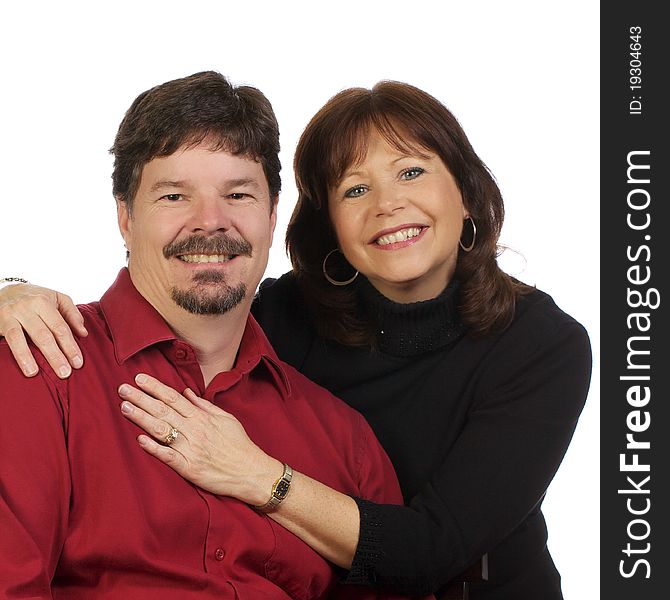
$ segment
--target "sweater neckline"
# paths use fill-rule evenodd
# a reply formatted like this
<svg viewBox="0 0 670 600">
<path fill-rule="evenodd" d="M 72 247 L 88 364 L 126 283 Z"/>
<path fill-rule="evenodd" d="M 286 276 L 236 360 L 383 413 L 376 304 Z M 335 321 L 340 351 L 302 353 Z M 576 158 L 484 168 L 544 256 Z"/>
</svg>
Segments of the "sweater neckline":
<svg viewBox="0 0 670 600">
<path fill-rule="evenodd" d="M 459 283 L 453 279 L 441 294 L 435 298 L 424 301 L 405 304 L 395 302 L 384 296 L 365 277 L 359 277 L 358 291 L 361 302 L 367 314 L 376 324 L 376 338 L 378 350 L 386 354 L 399 357 L 408 357 L 417 355 L 446 346 L 461 336 L 465 329 L 458 316 L 456 299 Z"/>
</svg>

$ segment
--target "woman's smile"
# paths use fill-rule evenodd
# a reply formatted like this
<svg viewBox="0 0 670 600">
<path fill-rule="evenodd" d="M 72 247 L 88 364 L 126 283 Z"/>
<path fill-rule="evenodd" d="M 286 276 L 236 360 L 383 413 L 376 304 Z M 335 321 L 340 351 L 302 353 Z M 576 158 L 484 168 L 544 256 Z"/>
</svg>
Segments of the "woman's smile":
<svg viewBox="0 0 670 600">
<path fill-rule="evenodd" d="M 371 243 L 383 250 L 393 250 L 405 247 L 415 243 L 420 240 L 427 227 L 419 225 L 403 225 L 398 228 L 387 229 L 375 235 Z"/>
</svg>

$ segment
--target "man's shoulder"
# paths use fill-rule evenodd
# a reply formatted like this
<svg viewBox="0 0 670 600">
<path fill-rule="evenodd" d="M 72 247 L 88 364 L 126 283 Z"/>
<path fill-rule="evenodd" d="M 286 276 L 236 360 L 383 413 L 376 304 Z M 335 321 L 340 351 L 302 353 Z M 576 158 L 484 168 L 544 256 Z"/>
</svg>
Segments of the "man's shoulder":
<svg viewBox="0 0 670 600">
<path fill-rule="evenodd" d="M 0 390 L 0 398 L 7 401 L 3 406 L 4 411 L 8 404 L 12 406 L 22 406 L 24 410 L 28 406 L 33 410 L 41 406 L 46 398 L 51 403 L 52 399 L 65 395 L 63 389 L 66 384 L 57 377 L 40 351 L 29 340 L 28 344 L 38 366 L 38 373 L 30 377 L 25 376 L 16 361 L 6 340 L 0 337 L 0 376 L 2 383 Z"/>
<path fill-rule="evenodd" d="M 78 304 L 77 307 L 80 311 L 85 320 L 95 321 L 99 321 L 104 319 L 100 305 L 100 301 L 95 301 L 84 304 Z"/>
<path fill-rule="evenodd" d="M 80 338 L 76 341 L 80 344 L 94 343 L 100 339 L 100 336 L 107 338 L 111 337 L 110 329 L 101 306 L 100 301 L 94 301 L 89 303 L 76 305 L 84 319 L 84 323 L 89 335 L 84 338 Z"/>
<path fill-rule="evenodd" d="M 76 305 L 84 318 L 84 323 L 89 336 L 76 338 L 77 343 L 84 352 L 93 345 L 99 345 L 101 338 L 110 339 L 110 334 L 100 307 L 99 301 Z M 23 380 L 27 384 L 32 378 L 25 377 L 20 370 L 5 339 L 0 336 L 0 371 L 3 375 L 3 382 L 9 377 L 16 378 L 19 383 Z M 27 339 L 28 345 L 39 367 L 37 379 L 46 379 L 52 385 L 60 386 L 66 384 L 53 371 L 43 354 L 31 340 Z"/>
<path fill-rule="evenodd" d="M 107 325 L 101 310 L 99 301 L 94 301 L 89 303 L 76 305 L 84 319 L 84 324 L 89 334 L 85 337 L 76 337 L 76 341 L 84 355 L 86 364 L 86 359 L 92 348 L 100 347 L 103 340 L 110 340 L 111 336 Z M 51 386 L 61 390 L 64 395 L 68 380 L 62 380 L 56 375 L 47 360 L 38 348 L 29 340 L 29 345 L 32 353 L 39 367 L 39 372 L 38 376 L 47 380 Z M 74 370 L 72 376 L 77 377 L 78 370 Z"/>
<path fill-rule="evenodd" d="M 4 385 L 7 377 L 23 377 L 19 367 L 15 359 L 5 338 L 0 336 L 0 373 L 2 373 L 2 379 Z"/>
</svg>

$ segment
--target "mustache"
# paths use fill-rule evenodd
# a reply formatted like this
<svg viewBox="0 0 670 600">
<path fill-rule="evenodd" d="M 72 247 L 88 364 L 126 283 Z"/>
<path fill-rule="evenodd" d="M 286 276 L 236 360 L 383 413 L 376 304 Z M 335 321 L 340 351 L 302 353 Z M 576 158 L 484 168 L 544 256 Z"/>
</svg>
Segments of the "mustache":
<svg viewBox="0 0 670 600">
<path fill-rule="evenodd" d="M 169 258 L 185 254 L 213 254 L 245 256 L 251 257 L 252 251 L 252 247 L 250 243 L 243 239 L 234 238 L 224 234 L 219 234 L 214 236 L 209 236 L 195 235 L 176 241 L 172 242 L 164 247 L 163 252 L 165 258 Z"/>
</svg>

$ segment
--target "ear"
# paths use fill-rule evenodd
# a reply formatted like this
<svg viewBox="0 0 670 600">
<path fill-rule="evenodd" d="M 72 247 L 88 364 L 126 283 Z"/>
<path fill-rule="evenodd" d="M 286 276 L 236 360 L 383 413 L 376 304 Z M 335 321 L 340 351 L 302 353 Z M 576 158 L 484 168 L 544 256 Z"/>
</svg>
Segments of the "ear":
<svg viewBox="0 0 670 600">
<path fill-rule="evenodd" d="M 132 227 L 132 218 L 129 212 L 128 207 L 126 202 L 117 197 L 116 199 L 117 209 L 117 217 L 119 229 L 124 240 L 127 251 L 130 251 Z"/>
<path fill-rule="evenodd" d="M 277 221 L 277 216 L 278 196 L 275 196 L 272 200 L 272 206 L 270 218 L 270 246 L 272 245 Z"/>
</svg>

